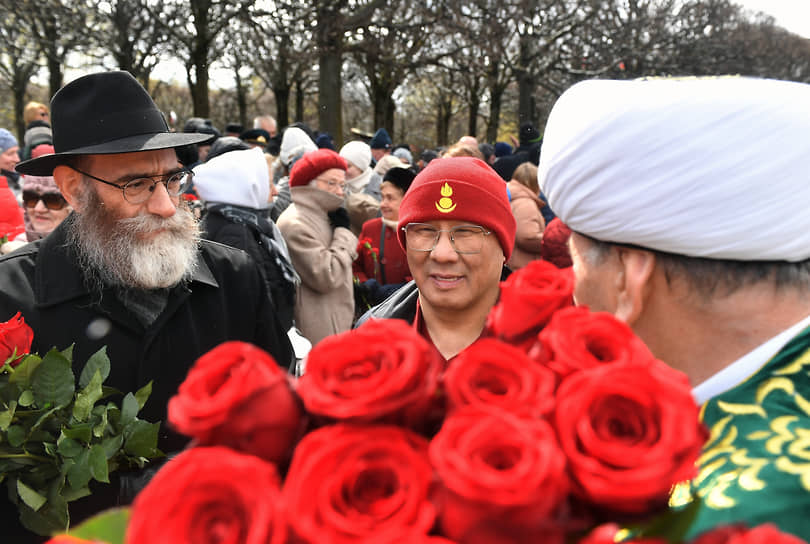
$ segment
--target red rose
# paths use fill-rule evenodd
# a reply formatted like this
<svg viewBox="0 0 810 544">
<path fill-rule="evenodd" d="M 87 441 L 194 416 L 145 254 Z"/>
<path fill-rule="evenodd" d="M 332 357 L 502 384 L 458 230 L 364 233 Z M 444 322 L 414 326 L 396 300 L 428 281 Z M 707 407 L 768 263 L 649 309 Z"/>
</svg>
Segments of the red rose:
<svg viewBox="0 0 810 544">
<path fill-rule="evenodd" d="M 204 544 L 209 543 L 282 544 L 287 541 L 287 530 L 281 497 L 279 478 L 274 465 L 252 455 L 247 455 L 222 447 L 196 447 L 185 451 L 166 463 L 134 501 L 126 538 L 128 544 L 156 543 L 162 542 Z"/>
<path fill-rule="evenodd" d="M 687 376 L 654 359 L 650 364 L 614 364 L 595 367 L 570 374 L 558 388 L 555 424 L 562 448 L 567 456 L 576 493 L 590 503 L 613 512 L 635 514 L 646 513 L 666 503 L 671 485 L 690 478 L 696 473 L 695 462 L 708 433 L 698 419 L 698 408 L 693 400 Z"/>
<path fill-rule="evenodd" d="M 553 407 L 556 378 L 552 372 L 536 364 L 520 349 L 492 338 L 485 338 L 477 341 L 454 358 L 444 376 L 443 382 L 448 402 L 448 412 L 465 405 L 495 405 L 514 413 L 522 412 L 535 418 L 549 413 Z"/>
<path fill-rule="evenodd" d="M 616 523 L 607 523 L 597 527 L 590 532 L 587 537 L 580 539 L 578 544 L 613 544 L 618 541 L 615 538 L 621 528 Z M 656 538 L 642 538 L 640 539 L 634 538 L 632 539 L 623 539 L 619 541 L 626 544 L 668 544 L 668 540 Z"/>
<path fill-rule="evenodd" d="M 524 349 L 532 345 L 538 332 L 547 324 L 552 315 L 559 309 L 573 304 L 574 278 L 572 269 L 559 269 L 547 261 L 533 260 L 525 267 L 513 273 L 501 284 L 499 301 L 491 310 L 487 319 L 487 333 Z"/>
<path fill-rule="evenodd" d="M 309 413 L 335 420 L 369 423 L 395 423 L 411 426 L 421 425 L 432 405 L 436 392 L 442 364 L 437 352 L 406 322 L 396 319 L 383 320 L 371 320 L 354 330 L 328 337 L 317 344 L 308 355 L 305 374 L 298 380 L 297 391 Z"/>
<path fill-rule="evenodd" d="M 33 341 L 33 331 L 25 322 L 19 311 L 11 318 L 5 322 L 0 322 L 0 366 L 11 358 L 16 349 L 16 355 L 14 360 L 10 361 L 11 366 L 15 366 L 19 364 L 24 354 L 30 353 L 31 345 Z"/>
<path fill-rule="evenodd" d="M 570 307 L 556 312 L 548 324 L 538 336 L 538 343 L 528 350 L 530 357 L 552 369 L 562 378 L 577 370 L 612 363 L 646 363 L 653 360 L 654 356 L 628 325 L 606 312 L 591 312 L 585 307 Z"/>
<path fill-rule="evenodd" d="M 176 394 L 168 403 L 168 416 L 170 424 L 181 433 L 197 439 L 200 445 L 222 445 L 275 462 L 285 461 L 302 427 L 301 407 L 292 390 L 286 374 L 266 352 L 248 343 L 232 341 L 221 344 L 205 354 L 196 361 Z"/>
<path fill-rule="evenodd" d="M 555 514 L 567 495 L 568 483 L 565 473 L 565 460 L 550 425 L 544 420 L 523 418 L 491 406 L 467 406 L 456 411 L 446 419 L 440 431 L 430 443 L 430 460 L 438 475 L 441 485 L 438 494 L 440 524 L 445 535 L 453 539 L 467 538 L 485 528 L 509 527 L 511 531 L 543 530 Z"/>
<path fill-rule="evenodd" d="M 773 524 L 767 523 L 751 529 L 738 525 L 717 527 L 702 534 L 697 538 L 692 541 L 692 544 L 806 544 L 805 540 L 787 533 L 782 532 Z"/>
<path fill-rule="evenodd" d="M 338 543 L 355 544 L 372 536 L 405 534 L 409 532 L 426 535 L 435 522 L 435 509 L 428 497 L 433 474 L 427 458 L 427 440 L 406 429 L 385 425 L 359 425 L 335 424 L 314 431 L 305 436 L 297 446 L 285 482 L 283 492 L 293 533 L 303 541 L 313 543 Z"/>
</svg>

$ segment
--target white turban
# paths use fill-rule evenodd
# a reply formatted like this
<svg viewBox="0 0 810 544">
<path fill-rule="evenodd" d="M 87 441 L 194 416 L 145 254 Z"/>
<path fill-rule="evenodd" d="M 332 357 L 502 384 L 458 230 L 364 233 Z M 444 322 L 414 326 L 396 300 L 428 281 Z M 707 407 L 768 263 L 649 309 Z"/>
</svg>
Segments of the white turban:
<svg viewBox="0 0 810 544">
<path fill-rule="evenodd" d="M 573 230 L 603 241 L 625 243 L 686 256 L 736 260 L 798 261 L 810 258 L 810 85 L 773 80 L 733 77 L 620 81 L 594 80 L 576 84 L 560 97 L 551 112 L 546 126 L 537 180 L 553 211 Z"/>
<path fill-rule="evenodd" d="M 253 149 L 230 151 L 216 156 L 207 162 L 195 167 L 193 182 L 198 195 L 205 201 L 237 205 L 255 209 L 263 209 L 269 206 L 270 185 L 269 168 L 263 152 L 259 147 Z"/>
</svg>

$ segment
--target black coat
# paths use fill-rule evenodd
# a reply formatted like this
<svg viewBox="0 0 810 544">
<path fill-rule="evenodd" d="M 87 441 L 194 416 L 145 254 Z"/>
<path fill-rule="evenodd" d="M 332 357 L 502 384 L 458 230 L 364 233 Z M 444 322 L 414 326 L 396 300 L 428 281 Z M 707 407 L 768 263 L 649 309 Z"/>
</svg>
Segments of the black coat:
<svg viewBox="0 0 810 544">
<path fill-rule="evenodd" d="M 279 321 L 285 331 L 293 326 L 296 285 L 287 279 L 289 272 L 285 274 L 284 265 L 280 260 L 286 260 L 286 266 L 292 269 L 289 259 L 279 253 L 270 240 L 276 235 L 281 238 L 281 233 L 276 233 L 277 227 L 261 214 L 262 210 L 254 210 L 233 205 L 228 206 L 214 205 L 207 209 L 201 224 L 204 238 L 246 251 L 257 263 L 276 310 Z"/>
<path fill-rule="evenodd" d="M 103 291 L 100 298 L 86 287 L 73 250 L 66 242 L 64 221 L 52 234 L 0 259 L 0 321 L 5 321 L 19 311 L 34 331 L 33 351 L 43 355 L 52 347 L 63 349 L 74 343 L 74 372 L 77 376 L 90 355 L 105 345 L 111 361 L 111 373 L 105 384 L 126 392 L 135 391 L 153 379 L 153 392 L 139 417 L 152 422 L 163 421 L 158 445 L 163 452 L 173 452 L 184 446 L 186 440 L 168 430 L 166 423 L 166 404 L 185 377 L 188 369 L 198 357 L 226 340 L 240 340 L 253 343 L 269 352 L 284 367 L 292 362 L 292 349 L 285 331 L 280 325 L 256 264 L 245 252 L 203 240 L 198 256 L 198 267 L 191 280 L 171 289 L 166 307 L 151 326 L 145 328 L 108 288 Z M 108 486 L 80 502 L 79 509 L 85 514 L 114 505 L 116 490 Z M 102 338 L 90 338 L 87 333 L 91 324 L 110 328 Z M 9 509 L 4 488 L 0 494 L 0 510 Z M 16 514 L 13 509 L 0 517 Z"/>
</svg>

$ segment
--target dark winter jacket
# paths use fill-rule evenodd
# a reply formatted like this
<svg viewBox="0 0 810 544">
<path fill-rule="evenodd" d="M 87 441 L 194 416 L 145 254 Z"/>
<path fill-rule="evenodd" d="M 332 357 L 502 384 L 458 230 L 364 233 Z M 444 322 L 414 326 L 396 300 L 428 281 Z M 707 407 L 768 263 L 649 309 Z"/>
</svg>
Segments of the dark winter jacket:
<svg viewBox="0 0 810 544">
<path fill-rule="evenodd" d="M 269 352 L 284 367 L 292 362 L 292 350 L 285 332 L 279 324 L 256 264 L 245 252 L 207 241 L 201 243 L 197 269 L 190 280 L 170 289 L 167 305 L 151 326 L 146 327 L 120 302 L 111 289 L 102 290 L 101 296 L 88 290 L 76 262 L 75 252 L 66 240 L 66 223 L 72 220 L 71 215 L 47 237 L 31 243 L 0 259 L 0 321 L 5 321 L 20 311 L 34 332 L 32 351 L 44 354 L 52 347 L 63 349 L 73 344 L 74 371 L 77 375 L 90 355 L 105 345 L 111 362 L 111 372 L 105 384 L 124 392 L 134 392 L 153 379 L 153 391 L 139 417 L 152 422 L 162 421 L 158 447 L 165 452 L 177 451 L 187 440 L 169 431 L 166 422 L 166 404 L 185 377 L 187 370 L 198 357 L 225 340 L 240 340 L 253 343 Z M 70 506 L 74 522 L 87 514 L 115 505 L 118 495 L 117 472 L 114 485 L 99 485 L 96 493 Z M 15 508 L 9 506 L 4 492 L 0 504 L 4 541 L 15 542 L 31 541 L 14 535 Z"/>
<path fill-rule="evenodd" d="M 300 281 L 292 266 L 282 235 L 275 225 L 266 218 L 266 210 L 256 210 L 234 205 L 214 204 L 208 206 L 201 224 L 204 238 L 246 251 L 259 265 L 260 271 L 277 312 L 278 319 L 285 331 L 293 326 L 293 318 L 296 286 Z"/>
</svg>

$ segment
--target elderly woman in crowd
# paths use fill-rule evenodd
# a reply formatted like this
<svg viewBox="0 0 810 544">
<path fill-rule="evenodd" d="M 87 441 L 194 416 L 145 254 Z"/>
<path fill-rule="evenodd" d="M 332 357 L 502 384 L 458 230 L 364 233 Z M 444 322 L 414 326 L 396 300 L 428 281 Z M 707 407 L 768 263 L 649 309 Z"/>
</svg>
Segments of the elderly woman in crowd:
<svg viewBox="0 0 810 544">
<path fill-rule="evenodd" d="M 2 246 L 0 253 L 5 254 L 27 243 L 44 237 L 56 228 L 70 213 L 72 209 L 58 189 L 52 176 L 37 176 L 27 175 L 22 177 L 22 197 L 25 228 L 25 233 L 16 237 Z M 33 156 L 37 157 L 53 152 L 53 146 L 47 145 L 41 145 L 34 148 Z"/>
</svg>

